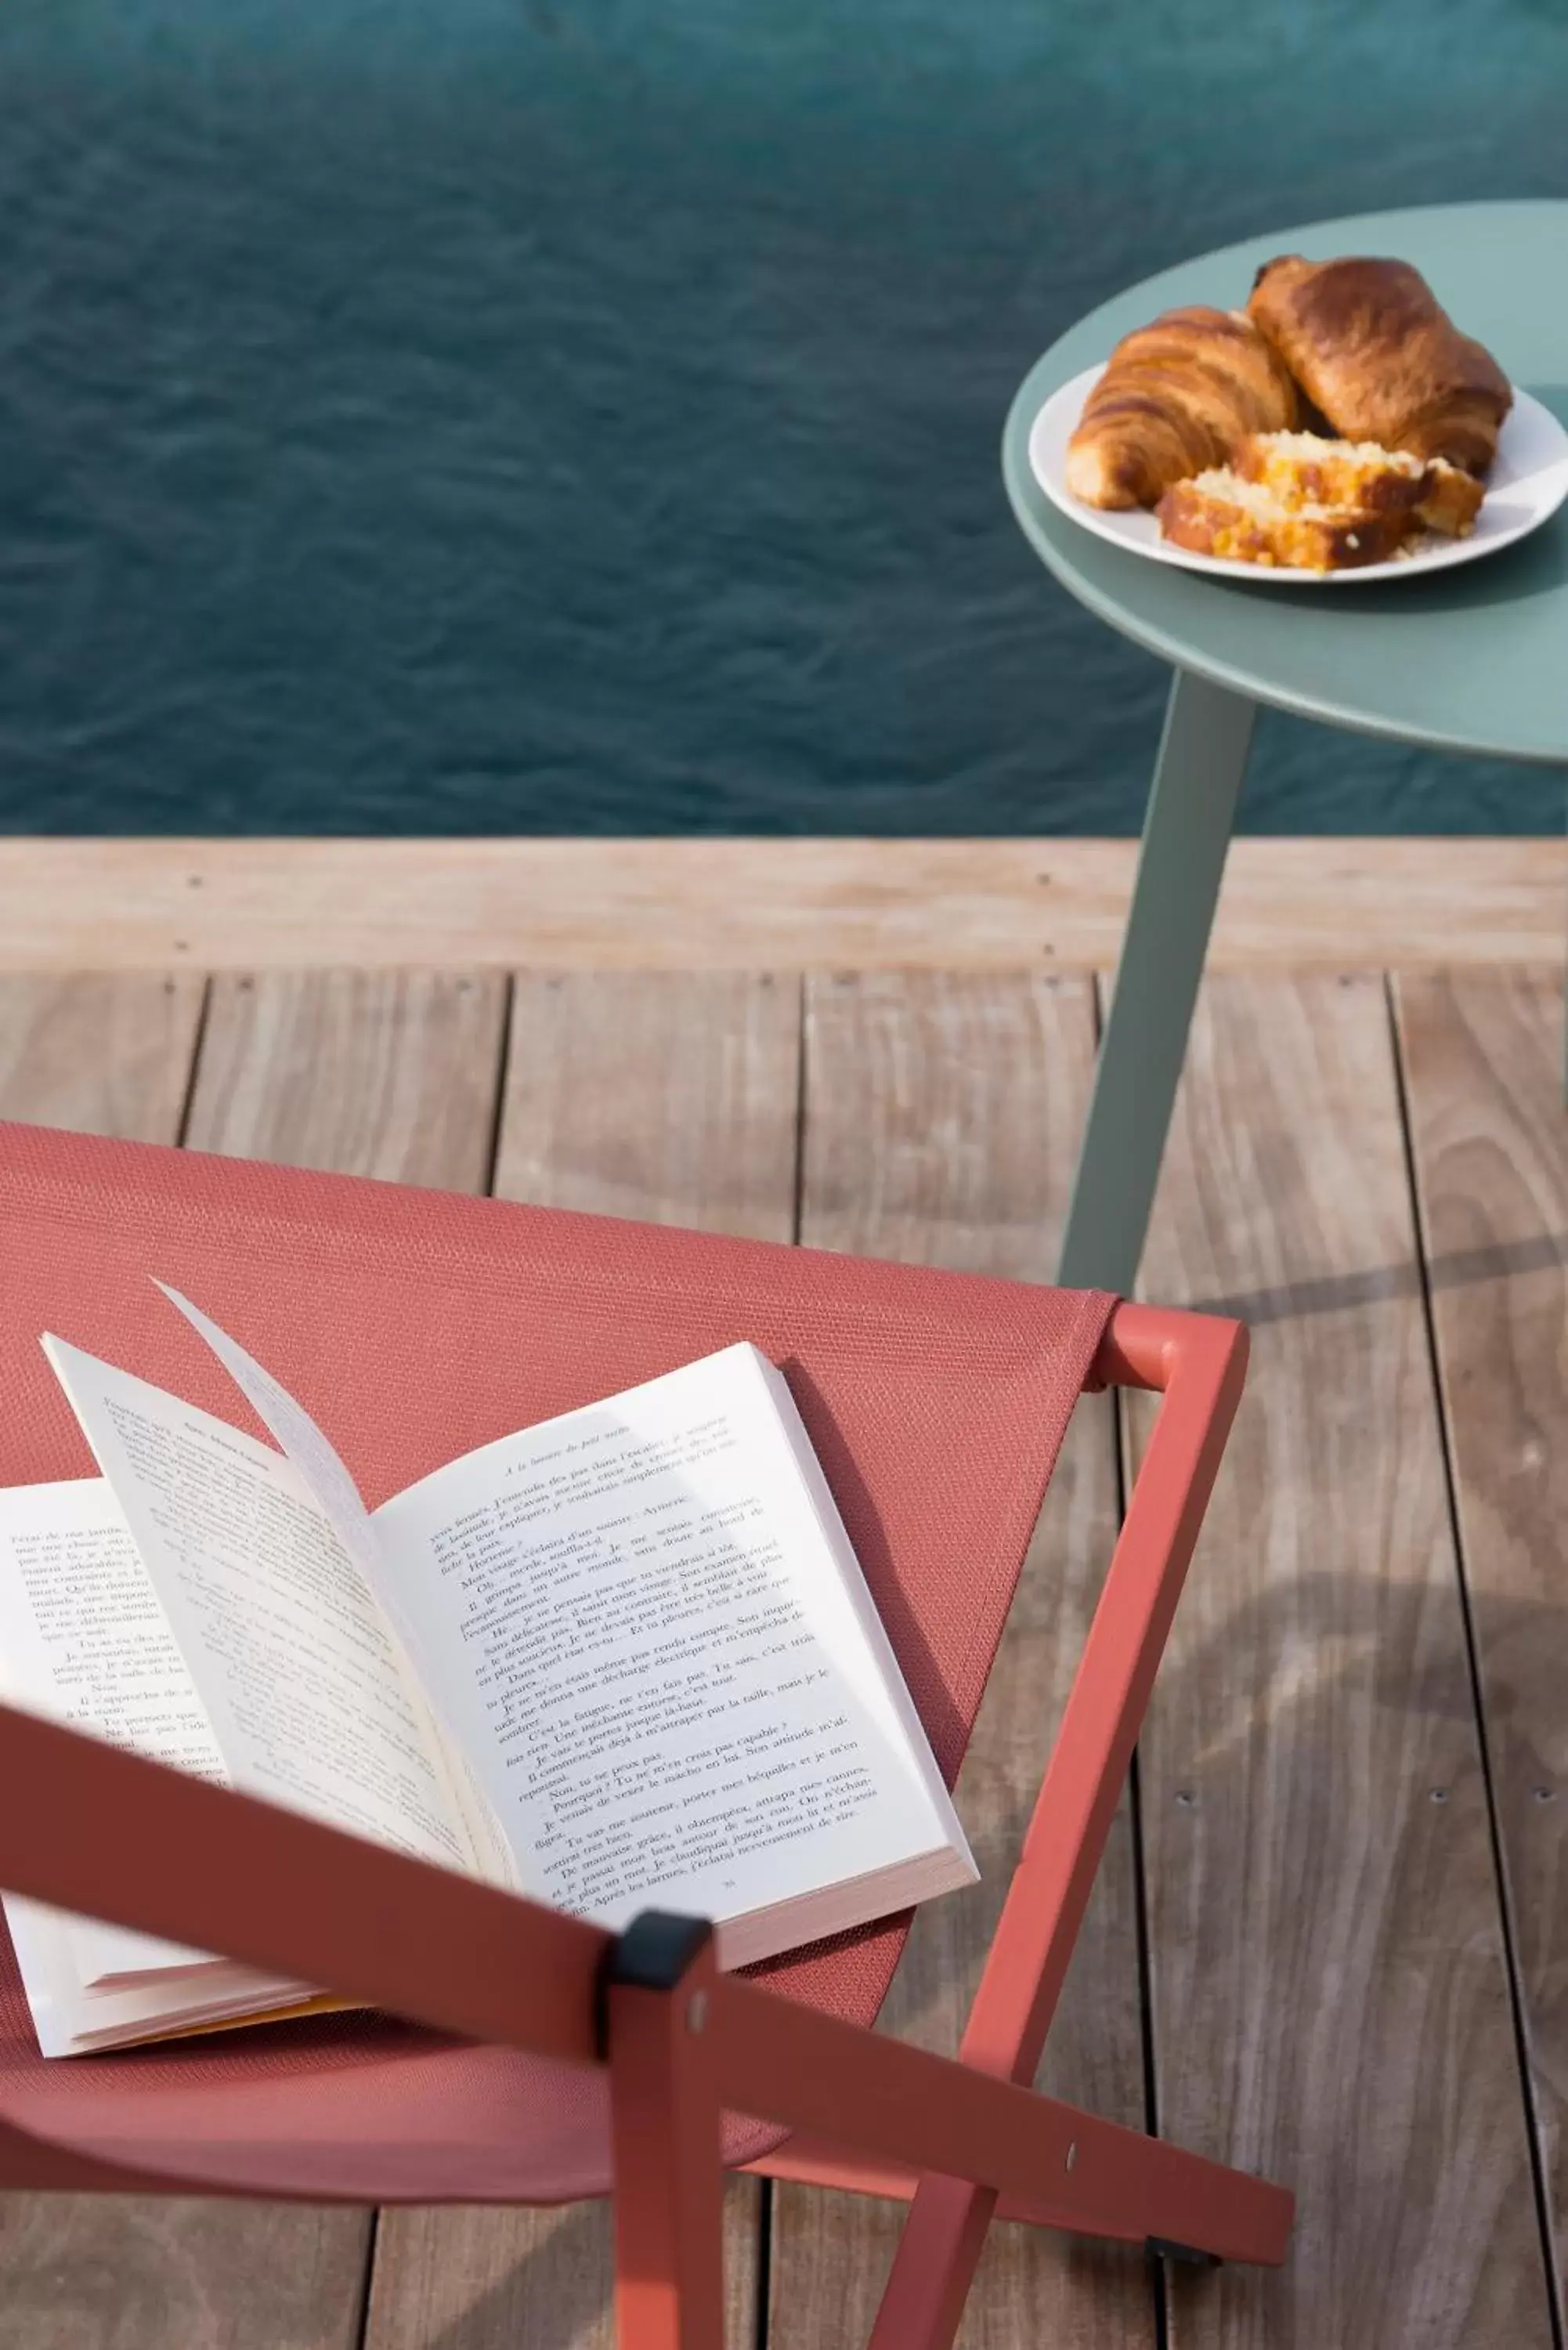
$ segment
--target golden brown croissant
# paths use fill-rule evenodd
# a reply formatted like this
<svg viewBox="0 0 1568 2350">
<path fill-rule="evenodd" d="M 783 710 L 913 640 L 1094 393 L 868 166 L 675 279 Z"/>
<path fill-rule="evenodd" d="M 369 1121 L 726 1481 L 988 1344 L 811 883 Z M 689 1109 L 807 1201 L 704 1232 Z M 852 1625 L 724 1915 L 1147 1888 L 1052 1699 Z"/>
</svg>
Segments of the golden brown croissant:
<svg viewBox="0 0 1568 2350">
<path fill-rule="evenodd" d="M 1224 462 L 1234 444 L 1247 432 L 1288 430 L 1297 421 L 1297 395 L 1289 372 L 1263 335 L 1241 313 L 1196 307 L 1174 309 L 1126 337 L 1114 349 L 1105 372 L 1089 394 L 1066 452 L 1065 479 L 1072 494 L 1098 508 L 1152 506 L 1171 484 Z"/>
<path fill-rule="evenodd" d="M 1316 264 L 1292 255 L 1270 262 L 1259 272 L 1248 307 L 1252 317 L 1335 432 L 1348 440 L 1372 442 L 1428 460 L 1441 457 L 1480 476 L 1495 458 L 1499 431 L 1513 400 L 1509 380 L 1480 344 L 1459 332 L 1415 267 L 1393 259 L 1345 258 Z"/>
</svg>

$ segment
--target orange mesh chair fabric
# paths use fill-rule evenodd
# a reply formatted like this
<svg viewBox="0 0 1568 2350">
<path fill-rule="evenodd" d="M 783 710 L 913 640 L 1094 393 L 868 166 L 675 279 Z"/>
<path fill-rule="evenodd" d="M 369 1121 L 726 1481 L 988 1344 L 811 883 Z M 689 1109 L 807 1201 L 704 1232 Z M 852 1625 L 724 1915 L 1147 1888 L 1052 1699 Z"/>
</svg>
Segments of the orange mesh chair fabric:
<svg viewBox="0 0 1568 2350">
<path fill-rule="evenodd" d="M 1008 1283 L 0 1124 L 0 1483 L 95 1474 L 95 1466 L 37 1341 L 46 1328 L 263 1436 L 228 1378 L 149 1277 L 170 1281 L 236 1335 L 317 1418 L 372 1505 L 465 1450 L 749 1338 L 787 1375 L 946 1779 L 956 1778 L 1045 1487 L 1113 1306 L 1110 1297 Z M 40 2059 L 8 1940 L 0 1933 L 0 2121 L 92 2159 L 230 2191 L 387 2200 L 553 2200 L 607 2192 L 610 2176 L 606 2078 L 371 2017 L 329 2017 L 97 2058 Z M 769 1963 L 758 1973 L 793 1997 L 863 2024 L 877 2012 L 909 1929 L 902 1918 Z M 728 2159 L 752 2159 L 780 2136 L 737 2121 L 726 2132 Z"/>
</svg>

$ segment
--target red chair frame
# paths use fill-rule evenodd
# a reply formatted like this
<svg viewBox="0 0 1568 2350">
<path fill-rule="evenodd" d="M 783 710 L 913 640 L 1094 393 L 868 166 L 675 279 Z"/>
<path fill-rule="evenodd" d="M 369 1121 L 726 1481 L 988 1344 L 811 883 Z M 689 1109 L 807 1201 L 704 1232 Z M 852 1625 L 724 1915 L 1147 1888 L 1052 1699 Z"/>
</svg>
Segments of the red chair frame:
<svg viewBox="0 0 1568 2350">
<path fill-rule="evenodd" d="M 1031 2088 L 1242 1385 L 1248 1340 L 1239 1323 L 1124 1304 L 1114 1312 L 1088 1383 L 1162 1390 L 1164 1395 L 957 2059 L 934 2056 L 716 1970 L 703 1922 L 648 1915 L 620 1936 L 175 1773 L 13 1710 L 0 1708 L 0 1784 L 31 1791 L 0 1818 L 0 1882 L 23 1893 L 243 1959 L 440 2029 L 610 2072 L 617 2222 L 617 2311 L 621 2350 L 722 2350 L 720 2115 L 738 2111 L 789 2128 L 793 2136 L 753 2167 L 774 2176 L 909 2199 L 909 2211 L 869 2350 L 949 2350 L 992 2216 L 1215 2258 L 1277 2265 L 1287 2253 L 1293 2199 L 1283 2189 L 1090 2115 Z M 210 2185 L 112 2169 L 0 2121 L 0 2182 L 19 2187 L 212 2192 Z"/>
</svg>

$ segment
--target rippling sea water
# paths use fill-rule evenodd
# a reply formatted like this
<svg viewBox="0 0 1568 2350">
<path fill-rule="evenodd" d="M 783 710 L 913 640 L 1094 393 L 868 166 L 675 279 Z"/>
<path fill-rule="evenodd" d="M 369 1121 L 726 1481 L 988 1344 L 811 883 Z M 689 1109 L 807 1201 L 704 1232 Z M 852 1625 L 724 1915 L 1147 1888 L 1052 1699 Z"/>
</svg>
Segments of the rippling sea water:
<svg viewBox="0 0 1568 2350">
<path fill-rule="evenodd" d="M 1568 194 L 1568 0 L 5 0 L 0 49 L 0 829 L 138 832 L 1120 832 L 1136 827 L 1158 723 L 1162 672 L 1076 609 L 1027 554 L 1004 505 L 996 448 L 1008 398 L 1033 357 L 1074 317 L 1133 278 L 1225 240 L 1344 211 L 1467 196 Z M 1244 817 L 1254 830 L 1532 831 L 1561 825 L 1561 776 L 1418 756 L 1269 718 L 1255 753 Z"/>
</svg>

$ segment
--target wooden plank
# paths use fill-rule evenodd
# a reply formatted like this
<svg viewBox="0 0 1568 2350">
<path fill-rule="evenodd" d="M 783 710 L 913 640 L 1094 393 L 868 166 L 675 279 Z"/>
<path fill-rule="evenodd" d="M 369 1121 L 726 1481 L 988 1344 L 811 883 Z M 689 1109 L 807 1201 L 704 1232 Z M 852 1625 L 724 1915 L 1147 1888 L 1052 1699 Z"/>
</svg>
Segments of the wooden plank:
<svg viewBox="0 0 1568 2350">
<path fill-rule="evenodd" d="M 97 975 L 0 974 L 0 1113 L 8 1118 L 131 1139 L 171 1142 L 178 1135 L 203 998 L 203 982 L 196 973 Z"/>
<path fill-rule="evenodd" d="M 504 1197 L 757 1238 L 788 1240 L 793 1225 L 799 983 L 756 975 L 600 973 L 520 978 L 495 1188 Z"/>
<path fill-rule="evenodd" d="M 1123 840 L 581 839 L 48 839 L 0 837 L 0 968 L 59 972 L 95 969 L 514 966 L 639 969 L 1110 967 L 1120 949 L 1137 847 Z M 1211 946 L 1210 967 L 1562 962 L 1568 845 L 1559 839 L 1246 839 L 1233 843 Z"/>
<path fill-rule="evenodd" d="M 473 1190 L 485 1183 L 500 1078 L 506 986 L 497 974 L 325 973 L 222 976 L 214 982 L 186 1137 L 192 1147 L 374 1177 Z M 347 2341 L 358 2339 L 370 2232 L 369 2214 L 339 2209 L 298 2216 L 301 2229 L 321 2230 L 335 2245 L 337 2261 L 322 2306 L 336 2294 L 334 2316 Z"/>
<path fill-rule="evenodd" d="M 294 2207 L 133 2197 L 13 2195 L 0 2198 L 0 2296 L 5 2340 L 37 2350 L 347 2350 L 355 2337 L 368 2227 L 359 2214 L 325 2216 Z M 203 992 L 197 976 L 88 979 L 0 978 L 0 1115 L 149 1141 L 177 1139 Z"/>
<path fill-rule="evenodd" d="M 358 2338 L 369 2223 L 366 2215 L 304 2207 L 169 2199 L 26 2196 L 0 2199 L 0 2280 L 5 2340 L 17 2350 L 351 2350 Z"/>
<path fill-rule="evenodd" d="M 1418 1282 L 1389 1022 L 1379 979 L 1257 976 L 1210 980 L 1201 1001 L 1144 1276 L 1147 1295 L 1172 1303 L 1225 1302 L 1254 1321 L 1255 1366 L 1156 1695 L 1141 1757 L 1160 2126 L 1174 2139 L 1294 2185 L 1301 2216 L 1288 2268 L 1172 2278 L 1172 2350 L 1252 2350 L 1290 2342 L 1352 2350 L 1546 2350 L 1552 2339 L 1439 1432 Z"/>
<path fill-rule="evenodd" d="M 192 1147 L 280 1160 L 290 1164 L 465 1191 L 483 1190 L 489 1173 L 506 983 L 500 975 L 333 972 L 215 978 L 187 1139 Z"/>
<path fill-rule="evenodd" d="M 1093 1052 L 1093 1007 L 1085 981 L 915 973 L 842 976 L 808 983 L 803 1240 L 821 1245 L 1028 1279 L 1049 1279 L 1086 1097 Z M 1086 1404 L 1074 1420 L 956 1794 L 983 1877 L 980 1887 L 921 1912 L 884 2013 L 887 2029 L 950 2053 L 956 2047 L 1117 1528 L 1115 1430 L 1109 1406 Z M 960 2341 L 1015 2350 L 1044 2341 L 1067 2350 L 1127 2350 L 1154 2343 L 1152 2291 L 1140 2257 L 1018 2228 L 992 2230 Z M 1145 2121 L 1134 1865 L 1128 1813 L 1123 1803 L 1039 2078 L 1056 2092 L 1137 2127 Z M 770 2350 L 803 2350 L 866 2339 L 902 2220 L 901 2207 L 796 2187 L 778 2189 L 773 2241 Z"/>
<path fill-rule="evenodd" d="M 379 2233 L 365 2350 L 615 2350 L 611 2305 L 611 2211 L 608 2202 L 587 2202 L 541 2210 L 471 2207 L 385 2211 Z M 752 2350 L 757 2191 L 754 2182 L 735 2182 L 726 2211 L 727 2339 L 731 2350 Z"/>
<path fill-rule="evenodd" d="M 1418 1193 L 1422 1205 L 1439 1372 L 1445 1392 L 1456 1497 L 1530 2060 L 1532 2094 L 1561 2293 L 1568 2237 L 1568 1978 L 1563 1962 L 1568 1918 L 1568 1616 L 1563 1601 L 1568 1495 L 1568 1405 L 1564 1392 L 1564 1334 L 1568 1327 L 1568 1118 L 1562 1095 L 1563 999 L 1555 973 L 1519 972 L 1400 980 L 1397 993 Z"/>
<path fill-rule="evenodd" d="M 516 979 L 495 1188 L 503 1197 L 787 1241 L 794 1213 L 799 988 L 770 975 L 521 975 Z M 554 2212 L 473 2210 L 384 2214 L 377 2257 L 366 2350 L 612 2350 L 610 2213 L 607 2205 L 582 2205 Z M 751 2350 L 754 2336 L 759 2183 L 732 2181 L 726 2208 L 727 2336 L 734 2350 Z"/>
</svg>

